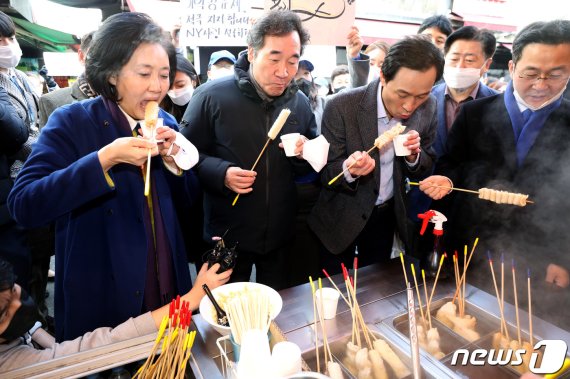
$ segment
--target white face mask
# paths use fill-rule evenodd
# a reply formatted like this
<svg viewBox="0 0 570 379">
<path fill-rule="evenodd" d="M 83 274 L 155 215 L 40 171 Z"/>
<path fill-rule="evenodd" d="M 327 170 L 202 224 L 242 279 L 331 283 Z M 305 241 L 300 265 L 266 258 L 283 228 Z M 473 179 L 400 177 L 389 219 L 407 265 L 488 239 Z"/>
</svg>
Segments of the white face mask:
<svg viewBox="0 0 570 379">
<path fill-rule="evenodd" d="M 210 68 L 209 75 L 209 80 L 213 80 L 232 75 L 234 74 L 234 70 L 232 65 L 232 67 L 224 67 L 218 68 L 218 67 L 214 65 Z"/>
<path fill-rule="evenodd" d="M 0 46 L 0 67 L 5 68 L 11 68 L 16 67 L 19 62 L 22 55 L 22 52 L 19 45 L 17 41 L 14 41 L 14 43 L 11 43 L 5 46 Z"/>
<path fill-rule="evenodd" d="M 460 90 L 469 88 L 476 83 L 480 79 L 481 75 L 481 68 L 465 68 L 457 67 L 445 66 L 443 76 L 445 82 L 449 88 Z"/>
<path fill-rule="evenodd" d="M 566 89 L 568 82 L 567 83 L 564 87 L 563 87 L 559 93 L 552 97 L 548 100 L 538 106 L 534 106 L 527 103 L 524 100 L 515 89 L 513 93 L 516 101 L 521 105 L 531 110 L 532 111 L 536 111 L 541 109 L 551 104 L 559 99 L 563 94 Z"/>
<path fill-rule="evenodd" d="M 368 83 L 369 83 L 379 78 L 380 76 L 380 68 L 378 67 L 374 67 L 370 66 L 369 71 L 367 82 Z"/>
<path fill-rule="evenodd" d="M 183 106 L 187 104 L 190 100 L 193 94 L 194 89 L 191 85 L 181 89 L 173 90 L 169 90 L 167 93 L 173 103 L 179 106 Z"/>
</svg>

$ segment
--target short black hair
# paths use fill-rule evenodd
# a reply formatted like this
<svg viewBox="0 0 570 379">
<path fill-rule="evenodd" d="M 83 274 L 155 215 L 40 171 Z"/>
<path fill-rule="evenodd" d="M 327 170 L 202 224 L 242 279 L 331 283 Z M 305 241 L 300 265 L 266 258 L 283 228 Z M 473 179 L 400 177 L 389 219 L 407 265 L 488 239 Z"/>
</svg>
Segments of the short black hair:
<svg viewBox="0 0 570 379">
<path fill-rule="evenodd" d="M 10 263 L 0 258 L 0 292 L 2 292 L 13 288 L 16 280 L 16 276 L 14 272 L 13 267 Z"/>
<path fill-rule="evenodd" d="M 108 17 L 95 34 L 90 48 L 87 55 L 85 72 L 91 88 L 97 93 L 113 101 L 119 101 L 118 94 L 115 86 L 109 83 L 109 79 L 118 73 L 128 62 L 137 48 L 144 43 L 160 44 L 165 50 L 169 58 L 170 71 L 169 75 L 172 82 L 176 71 L 176 54 L 175 49 L 171 41 L 161 28 L 146 14 L 134 12 L 125 12 Z"/>
<path fill-rule="evenodd" d="M 16 30 L 15 25 L 13 21 L 10 16 L 9 16 L 5 13 L 0 11 L 0 37 L 11 37 L 15 35 L 16 34 Z"/>
<path fill-rule="evenodd" d="M 294 12 L 287 10 L 274 10 L 267 13 L 256 21 L 248 32 L 247 39 L 248 46 L 252 47 L 255 52 L 263 48 L 266 36 L 283 36 L 296 31 L 299 35 L 301 46 L 300 54 L 303 54 L 304 48 L 310 38 L 308 31 L 303 26 L 300 17 Z"/>
<path fill-rule="evenodd" d="M 444 58 L 440 50 L 430 41 L 421 36 L 408 36 L 392 45 L 385 58 L 381 68 L 382 74 L 386 82 L 391 81 L 396 75 L 400 68 L 407 68 L 412 70 L 424 72 L 429 70 L 432 66 L 436 68 L 436 75 L 435 82 L 439 81 L 443 75 L 444 63 Z"/>
<path fill-rule="evenodd" d="M 419 34 L 423 32 L 424 30 L 435 27 L 439 29 L 443 33 L 447 36 L 451 34 L 453 30 L 451 22 L 446 16 L 442 15 L 435 15 L 425 19 L 420 26 L 417 33 Z"/>
<path fill-rule="evenodd" d="M 348 74 L 350 73 L 347 65 L 337 65 L 333 70 L 331 74 L 331 84 L 337 76 Z"/>
<path fill-rule="evenodd" d="M 496 46 L 496 38 L 492 33 L 485 29 L 479 29 L 473 26 L 465 26 L 458 29 L 449 36 L 446 41 L 444 47 L 444 55 L 447 55 L 453 43 L 459 40 L 475 41 L 480 43 L 486 59 L 492 58 L 495 52 Z"/>
<path fill-rule="evenodd" d="M 512 58 L 514 65 L 518 62 L 522 56 L 523 51 L 526 46 L 533 43 L 552 45 L 569 44 L 570 42 L 570 20 L 562 20 L 560 19 L 547 22 L 535 22 L 528 25 L 521 30 L 516 36 L 513 42 L 512 49 Z"/>
</svg>

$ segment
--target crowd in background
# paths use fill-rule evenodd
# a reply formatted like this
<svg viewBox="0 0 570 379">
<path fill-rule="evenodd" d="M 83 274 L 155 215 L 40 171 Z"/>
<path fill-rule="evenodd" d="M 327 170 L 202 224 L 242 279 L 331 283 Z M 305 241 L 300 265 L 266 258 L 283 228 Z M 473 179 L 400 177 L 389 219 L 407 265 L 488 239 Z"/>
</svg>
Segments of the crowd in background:
<svg viewBox="0 0 570 379">
<path fill-rule="evenodd" d="M 178 294 L 188 293 L 194 304 L 204 294 L 191 285 L 188 262 L 202 266 L 204 254 L 221 235 L 229 246 L 237 246 L 238 257 L 234 269 L 223 273 L 201 268 L 198 281 L 216 286 L 229 281 L 249 281 L 254 265 L 256 281 L 279 290 L 305 282 L 310 274 L 317 278 L 323 267 L 332 274 L 351 266 L 356 252 L 362 265 L 386 262 L 402 251 L 423 265 L 434 240 L 419 237 L 420 213 L 436 208 L 448 217 L 444 249 L 461 251 L 479 236 L 482 249 L 514 258 L 522 267 L 529 266 L 550 295 L 537 299 L 537 314 L 567 329 L 569 320 L 551 318 L 554 307 L 570 303 L 568 241 L 564 220 L 570 204 L 564 195 L 570 179 L 564 172 L 569 151 L 570 104 L 567 87 L 570 70 L 570 21 L 559 20 L 529 24 L 516 35 L 511 52 L 488 31 L 471 26 L 453 25 L 445 15 L 426 18 L 415 36 L 406 37 L 391 46 L 380 40 L 365 46 L 356 26 L 346 38 L 347 65 L 336 66 L 329 78 L 313 78 L 314 64 L 302 56 L 310 37 L 294 12 L 271 12 L 256 21 L 247 37 L 247 50 L 236 56 L 223 49 L 210 55 L 206 82 L 202 84 L 194 67 L 172 39 L 146 15 L 133 13 L 110 16 L 98 30 L 83 37 L 78 55 L 86 69 L 72 85 L 39 96 L 27 76 L 15 68 L 21 56 L 12 20 L 1 12 L 0 21 L 0 157 L 0 258 L 11 263 L 18 279 L 0 279 L 0 307 L 3 293 L 10 294 L 4 310 L 28 292 L 40 309 L 36 318 L 61 342 L 77 338 L 96 328 L 122 326 L 129 319 L 153 329 L 151 316 Z M 487 188 L 528 194 L 535 204 L 522 207 L 498 204 L 450 190 L 454 187 L 474 189 Z M 279 134 L 298 133 L 294 156 L 286 156 L 278 139 L 269 142 L 262 156 L 256 161 L 277 116 L 285 109 L 292 111 Z M 378 137 L 402 124 L 407 154 L 397 156 L 391 143 L 372 149 Z M 48 315 L 44 299 L 50 256 L 55 254 L 55 315 Z M 148 102 L 159 102 L 162 124 L 151 137 L 145 130 L 145 109 Z M 308 146 L 321 135 L 329 144 L 327 161 L 316 170 Z M 488 291 L 489 274 L 480 253 L 472 267 L 472 282 Z M 9 320 L 0 321 L 0 342 L 14 339 Z M 30 332 L 31 318 L 19 324 L 18 333 Z"/>
</svg>

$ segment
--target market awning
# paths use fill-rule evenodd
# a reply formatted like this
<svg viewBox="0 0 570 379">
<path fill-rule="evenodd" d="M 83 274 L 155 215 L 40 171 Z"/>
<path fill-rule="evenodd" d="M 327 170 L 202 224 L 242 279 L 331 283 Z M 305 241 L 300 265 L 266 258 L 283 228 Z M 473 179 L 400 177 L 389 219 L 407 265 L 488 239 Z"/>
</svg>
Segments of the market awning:
<svg viewBox="0 0 570 379">
<path fill-rule="evenodd" d="M 78 44 L 81 41 L 76 37 L 70 34 L 44 27 L 16 17 L 11 17 L 16 25 L 17 38 L 19 41 L 23 40 L 30 45 L 44 51 L 60 52 L 69 50 L 70 46 Z"/>
</svg>

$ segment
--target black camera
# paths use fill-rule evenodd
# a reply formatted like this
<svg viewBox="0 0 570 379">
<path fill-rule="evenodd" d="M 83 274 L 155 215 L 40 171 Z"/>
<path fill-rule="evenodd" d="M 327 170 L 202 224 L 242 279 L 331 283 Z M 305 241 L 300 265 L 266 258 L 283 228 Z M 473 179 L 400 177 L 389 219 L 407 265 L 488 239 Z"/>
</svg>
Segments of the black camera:
<svg viewBox="0 0 570 379">
<path fill-rule="evenodd" d="M 208 262 L 208 269 L 212 267 L 214 264 L 219 263 L 220 267 L 217 272 L 217 274 L 221 273 L 233 268 L 235 266 L 238 253 L 236 251 L 237 243 L 231 248 L 227 248 L 224 242 L 223 237 L 219 238 L 214 248 L 206 252 L 203 257 L 203 260 Z"/>
</svg>

